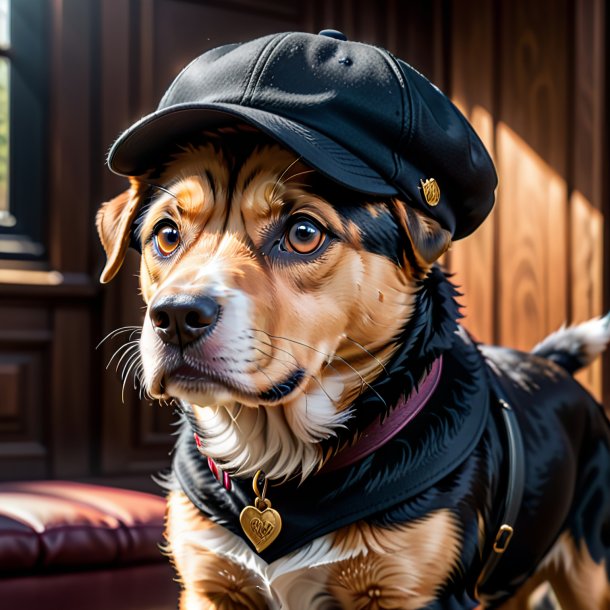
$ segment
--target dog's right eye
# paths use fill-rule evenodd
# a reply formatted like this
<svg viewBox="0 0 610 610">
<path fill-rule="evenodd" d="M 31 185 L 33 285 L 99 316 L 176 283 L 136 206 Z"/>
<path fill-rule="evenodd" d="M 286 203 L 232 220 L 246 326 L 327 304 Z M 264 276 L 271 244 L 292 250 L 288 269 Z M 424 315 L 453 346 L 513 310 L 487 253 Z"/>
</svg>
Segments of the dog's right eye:
<svg viewBox="0 0 610 610">
<path fill-rule="evenodd" d="M 156 226 L 153 233 L 153 238 L 156 250 L 161 256 L 166 257 L 170 256 L 178 247 L 180 243 L 180 234 L 176 226 L 167 222 L 163 222 Z"/>
<path fill-rule="evenodd" d="M 304 255 L 312 254 L 316 252 L 325 241 L 326 235 L 316 222 L 306 217 L 297 217 L 289 227 L 284 237 L 282 244 L 285 250 L 289 252 Z"/>
</svg>

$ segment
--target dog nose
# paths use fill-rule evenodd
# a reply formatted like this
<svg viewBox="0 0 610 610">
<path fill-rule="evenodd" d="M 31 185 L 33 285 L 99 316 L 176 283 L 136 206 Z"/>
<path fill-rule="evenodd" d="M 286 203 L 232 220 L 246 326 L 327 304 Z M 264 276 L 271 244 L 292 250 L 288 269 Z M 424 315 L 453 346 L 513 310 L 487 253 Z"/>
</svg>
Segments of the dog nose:
<svg viewBox="0 0 610 610">
<path fill-rule="evenodd" d="M 156 333 L 164 342 L 184 346 L 200 338 L 218 319 L 219 307 L 214 299 L 204 296 L 178 295 L 169 295 L 158 298 L 150 307 L 150 317 Z"/>
</svg>

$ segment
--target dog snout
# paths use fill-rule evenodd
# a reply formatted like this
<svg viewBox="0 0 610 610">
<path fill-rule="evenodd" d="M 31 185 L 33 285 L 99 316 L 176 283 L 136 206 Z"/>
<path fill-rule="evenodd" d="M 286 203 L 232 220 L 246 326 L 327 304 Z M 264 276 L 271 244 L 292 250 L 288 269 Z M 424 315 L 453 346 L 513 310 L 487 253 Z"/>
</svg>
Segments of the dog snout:
<svg viewBox="0 0 610 610">
<path fill-rule="evenodd" d="M 204 335 L 217 321 L 219 312 L 219 305 L 212 297 L 187 295 L 163 295 L 150 305 L 150 318 L 156 333 L 164 342 L 183 346 L 195 341 Z"/>
</svg>

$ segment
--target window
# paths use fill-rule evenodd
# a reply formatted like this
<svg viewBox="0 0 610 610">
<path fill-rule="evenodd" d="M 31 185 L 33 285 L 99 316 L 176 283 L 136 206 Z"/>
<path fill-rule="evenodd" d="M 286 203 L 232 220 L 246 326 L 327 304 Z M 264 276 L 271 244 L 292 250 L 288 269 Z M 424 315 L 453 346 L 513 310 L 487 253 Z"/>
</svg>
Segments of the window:
<svg viewBox="0 0 610 610">
<path fill-rule="evenodd" d="M 15 219 L 10 213 L 8 198 L 9 150 L 9 77 L 10 67 L 8 54 L 10 49 L 10 29 L 9 25 L 10 17 L 9 13 L 10 7 L 9 0 L 0 0 L 0 226 L 9 226 L 14 225 Z"/>
<path fill-rule="evenodd" d="M 45 257 L 45 231 L 43 197 L 44 193 L 45 139 L 47 48 L 45 21 L 46 0 L 0 0 L 0 264 L 5 260 L 39 260 Z"/>
</svg>

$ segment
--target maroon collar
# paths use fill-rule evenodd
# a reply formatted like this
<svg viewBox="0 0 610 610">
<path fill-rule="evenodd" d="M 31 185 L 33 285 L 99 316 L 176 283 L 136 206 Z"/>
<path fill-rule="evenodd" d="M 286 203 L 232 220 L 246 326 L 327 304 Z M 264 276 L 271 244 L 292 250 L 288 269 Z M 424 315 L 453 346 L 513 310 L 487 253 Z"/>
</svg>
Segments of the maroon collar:
<svg viewBox="0 0 610 610">
<path fill-rule="evenodd" d="M 442 370 L 442 354 L 432 364 L 429 372 L 413 390 L 407 398 L 402 397 L 391 412 L 382 422 L 380 417 L 366 428 L 355 445 L 346 447 L 322 468 L 321 473 L 331 472 L 352 464 L 369 455 L 397 435 L 425 406 L 438 385 Z"/>
<path fill-rule="evenodd" d="M 372 453 L 399 433 L 424 407 L 437 387 L 441 376 L 442 368 L 442 355 L 433 361 L 429 371 L 407 398 L 402 397 L 391 412 L 382 422 L 380 417 L 366 428 L 355 445 L 344 448 L 321 469 L 322 473 L 332 472 L 352 464 Z M 207 459 L 209 468 L 215 477 L 229 492 L 232 486 L 230 476 L 215 463 L 215 461 L 203 454 L 201 440 L 195 432 L 194 437 L 198 449 Z"/>
</svg>

